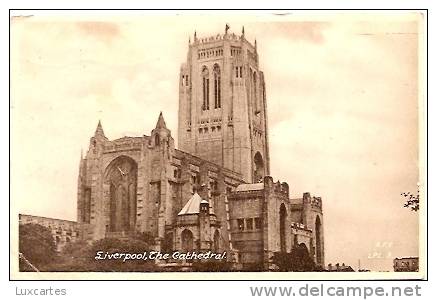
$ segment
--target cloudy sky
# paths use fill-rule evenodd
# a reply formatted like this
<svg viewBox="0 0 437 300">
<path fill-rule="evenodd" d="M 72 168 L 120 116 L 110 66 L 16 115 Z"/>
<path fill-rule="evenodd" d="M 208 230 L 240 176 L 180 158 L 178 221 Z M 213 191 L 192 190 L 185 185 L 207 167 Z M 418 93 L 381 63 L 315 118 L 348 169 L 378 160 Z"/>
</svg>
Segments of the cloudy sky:
<svg viewBox="0 0 437 300">
<path fill-rule="evenodd" d="M 180 64 L 186 59 L 188 39 L 196 30 L 199 37 L 223 33 L 226 21 L 231 27 L 230 31 L 239 35 L 244 24 L 247 39 L 257 42 L 261 68 L 265 72 L 270 133 L 271 171 L 274 180 L 288 181 L 294 198 L 307 191 L 323 198 L 324 210 L 326 263 L 344 262 L 356 268 L 360 259 L 362 267 L 378 270 L 392 270 L 392 259 L 397 256 L 418 255 L 419 216 L 403 207 L 401 192 L 416 191 L 419 180 L 418 115 L 418 42 L 420 38 L 417 16 L 405 14 L 401 16 L 333 16 L 275 15 L 244 16 L 240 15 L 190 15 L 142 16 L 138 13 L 128 16 L 17 17 L 12 19 L 11 76 L 12 151 L 11 156 L 11 200 L 13 212 L 75 220 L 76 216 L 76 195 L 78 168 L 81 150 L 86 148 L 100 118 L 108 138 L 113 139 L 128 135 L 150 134 L 161 110 L 177 141 L 178 75 Z"/>
</svg>

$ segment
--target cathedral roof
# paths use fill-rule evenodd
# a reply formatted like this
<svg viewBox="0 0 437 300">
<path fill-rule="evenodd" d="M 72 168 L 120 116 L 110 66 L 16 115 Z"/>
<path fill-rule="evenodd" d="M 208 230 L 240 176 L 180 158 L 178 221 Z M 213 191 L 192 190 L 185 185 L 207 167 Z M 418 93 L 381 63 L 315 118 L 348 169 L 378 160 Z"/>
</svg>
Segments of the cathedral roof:
<svg viewBox="0 0 437 300">
<path fill-rule="evenodd" d="M 198 214 L 200 210 L 200 204 L 203 203 L 208 203 L 208 201 L 201 199 L 201 197 L 196 193 L 195 193 L 186 204 L 178 214 L 179 215 L 185 215 L 194 214 Z"/>
<path fill-rule="evenodd" d="M 242 184 L 237 187 L 235 191 L 237 192 L 246 191 L 252 191 L 263 190 L 264 188 L 264 183 L 254 183 L 250 184 Z"/>
</svg>

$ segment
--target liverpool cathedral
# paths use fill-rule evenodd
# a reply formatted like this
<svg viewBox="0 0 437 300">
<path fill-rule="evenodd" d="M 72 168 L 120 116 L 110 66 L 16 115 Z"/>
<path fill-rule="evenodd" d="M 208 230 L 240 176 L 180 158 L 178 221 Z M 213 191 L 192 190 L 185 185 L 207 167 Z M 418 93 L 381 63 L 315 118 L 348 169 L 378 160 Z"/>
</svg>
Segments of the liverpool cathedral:
<svg viewBox="0 0 437 300">
<path fill-rule="evenodd" d="M 293 247 L 304 244 L 318 267 L 324 267 L 324 242 L 322 200 L 307 193 L 300 198 L 290 198 L 290 187 L 286 182 L 274 181 L 271 175 L 265 79 L 260 67 L 256 41 L 252 44 L 245 38 L 244 27 L 241 35 L 229 34 L 227 26 L 225 33 L 203 38 L 196 36 L 189 43 L 186 61 L 181 65 L 179 80 L 178 149 L 163 115 L 159 114 L 155 128 L 147 135 L 108 140 L 100 121 L 91 139 L 86 155 L 80 159 L 77 192 L 77 222 L 24 215 L 20 215 L 20 223 L 38 223 L 51 228 L 59 250 L 67 243 L 77 240 L 93 241 L 105 238 L 127 238 L 137 233 L 147 233 L 154 238 L 153 249 L 161 252 L 182 251 L 210 251 L 228 253 L 226 259 L 243 270 L 259 264 L 265 271 L 274 269 L 271 258 L 275 252 L 290 252 Z"/>
</svg>

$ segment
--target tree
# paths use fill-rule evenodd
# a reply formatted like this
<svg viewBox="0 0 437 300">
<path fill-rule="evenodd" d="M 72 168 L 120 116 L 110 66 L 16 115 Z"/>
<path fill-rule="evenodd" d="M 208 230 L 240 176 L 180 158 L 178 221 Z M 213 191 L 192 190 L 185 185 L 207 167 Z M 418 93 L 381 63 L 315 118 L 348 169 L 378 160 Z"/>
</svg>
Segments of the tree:
<svg viewBox="0 0 437 300">
<path fill-rule="evenodd" d="M 272 258 L 273 263 L 279 267 L 279 271 L 283 271 L 304 272 L 319 271 L 309 253 L 305 244 L 302 243 L 293 247 L 291 253 L 281 252 L 275 252 Z"/>
<path fill-rule="evenodd" d="M 413 194 L 409 192 L 405 193 L 401 193 L 401 196 L 403 196 L 406 198 L 406 202 L 404 203 L 404 207 L 411 208 L 412 211 L 418 211 L 419 209 L 419 203 L 420 197 L 419 190 L 418 190 L 416 195 Z"/>
<path fill-rule="evenodd" d="M 56 248 L 54 239 L 49 229 L 39 224 L 19 224 L 19 248 L 20 256 L 19 267 L 20 271 L 36 271 L 30 266 L 32 265 L 38 269 L 44 268 L 56 259 Z"/>
</svg>

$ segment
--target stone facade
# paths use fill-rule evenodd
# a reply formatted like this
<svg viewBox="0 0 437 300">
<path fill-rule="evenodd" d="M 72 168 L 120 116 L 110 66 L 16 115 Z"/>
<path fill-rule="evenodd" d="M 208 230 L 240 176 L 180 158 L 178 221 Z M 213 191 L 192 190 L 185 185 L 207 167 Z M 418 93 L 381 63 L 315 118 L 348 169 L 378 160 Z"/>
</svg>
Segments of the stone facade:
<svg viewBox="0 0 437 300">
<path fill-rule="evenodd" d="M 180 149 L 234 171 L 240 173 L 245 182 L 257 182 L 265 175 L 270 173 L 269 165 L 268 136 L 266 110 L 266 93 L 263 73 L 260 69 L 256 41 L 254 45 L 247 41 L 243 32 L 241 36 L 230 34 L 226 31 L 224 35 L 220 34 L 205 38 L 198 38 L 195 33 L 193 43 L 189 43 L 188 48 L 187 61 L 181 66 L 179 85 L 179 123 L 178 136 Z"/>
<path fill-rule="evenodd" d="M 244 269 L 258 264 L 265 270 L 272 269 L 271 256 L 277 251 L 290 252 L 295 244 L 304 244 L 318 265 L 324 266 L 324 245 L 322 200 L 305 193 L 301 199 L 291 199 L 288 183 L 273 182 L 270 172 L 267 121 L 267 104 L 263 72 L 259 69 L 257 47 L 246 40 L 243 31 L 241 36 L 227 33 L 227 28 L 225 34 L 206 38 L 199 38 L 195 35 L 193 44 L 189 42 L 187 60 L 181 67 L 179 85 L 179 150 L 175 148 L 174 140 L 161 112 L 155 127 L 150 134 L 137 137 L 124 137 L 111 141 L 106 137 L 100 120 L 85 156 L 80 158 L 77 197 L 77 227 L 81 228 L 81 238 L 89 242 L 107 237 L 128 237 L 138 233 L 147 233 L 154 238 L 153 249 L 163 251 L 227 251 L 227 260 Z"/>
<path fill-rule="evenodd" d="M 174 249 L 181 244 L 179 234 L 186 228 L 194 235 L 196 231 L 189 226 L 199 223 L 197 217 L 177 215 L 196 192 L 207 202 L 215 221 L 208 222 L 210 226 L 220 228 L 220 239 L 224 249 L 229 249 L 229 235 L 226 224 L 228 223 L 224 194 L 226 187 L 233 189 L 242 183 L 241 175 L 237 173 L 174 148 L 174 141 L 161 113 L 156 126 L 150 136 L 136 137 L 125 137 L 112 141 L 106 139 L 100 122 L 90 142 L 90 147 L 85 158 L 81 158 L 78 191 L 78 222 L 91 224 L 94 229 L 90 236 L 95 240 L 107 237 L 117 237 L 133 235 L 137 232 L 146 232 L 155 237 L 155 249 L 160 250 L 164 247 Z M 195 234 L 194 245 L 202 245 L 205 241 L 210 242 L 210 238 L 200 239 L 200 234 Z"/>
<path fill-rule="evenodd" d="M 266 176 L 262 183 L 240 185 L 229 197 L 231 217 L 231 231 L 235 248 L 239 250 L 240 262 L 245 266 L 257 265 L 262 261 L 264 269 L 268 269 L 272 267 L 270 260 L 274 252 L 290 252 L 295 245 L 304 244 L 318 266 L 324 266 L 324 246 L 323 233 L 321 225 L 323 221 L 321 202 L 320 198 L 311 198 L 307 192 L 302 199 L 289 199 L 289 187 L 287 183 L 273 182 L 272 177 Z"/>
</svg>

